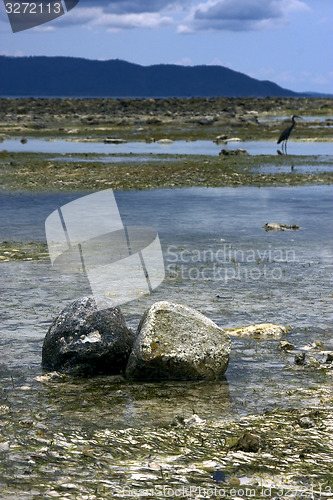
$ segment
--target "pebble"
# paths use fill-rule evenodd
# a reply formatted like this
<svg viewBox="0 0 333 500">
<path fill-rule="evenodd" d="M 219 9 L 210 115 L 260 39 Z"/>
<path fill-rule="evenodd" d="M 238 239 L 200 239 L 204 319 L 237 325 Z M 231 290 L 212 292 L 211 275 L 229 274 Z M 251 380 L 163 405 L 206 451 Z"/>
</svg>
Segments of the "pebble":
<svg viewBox="0 0 333 500">
<path fill-rule="evenodd" d="M 239 486 L 240 484 L 240 480 L 236 476 L 232 476 L 229 480 L 228 482 L 230 486 Z"/>
<path fill-rule="evenodd" d="M 260 437 L 257 435 L 247 432 L 240 438 L 236 446 L 236 449 L 242 451 L 247 452 L 251 452 L 255 453 L 259 451 L 260 445 Z"/>
<path fill-rule="evenodd" d="M 294 349 L 295 347 L 294 345 L 287 341 L 281 341 L 278 346 L 278 349 L 285 351 L 289 351 Z"/>
<path fill-rule="evenodd" d="M 309 417 L 305 416 L 303 417 L 301 417 L 298 422 L 300 426 L 300 427 L 305 428 L 313 427 L 313 423 Z"/>
<path fill-rule="evenodd" d="M 300 353 L 296 354 L 294 359 L 295 363 L 295 364 L 300 365 L 304 365 L 305 361 L 305 353 L 303 352 L 304 353 Z"/>
</svg>

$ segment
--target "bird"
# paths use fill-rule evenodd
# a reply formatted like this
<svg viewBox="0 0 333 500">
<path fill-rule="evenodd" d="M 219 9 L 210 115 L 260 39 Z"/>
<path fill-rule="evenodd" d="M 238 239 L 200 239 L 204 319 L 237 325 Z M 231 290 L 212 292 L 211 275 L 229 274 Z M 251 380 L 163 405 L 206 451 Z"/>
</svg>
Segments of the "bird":
<svg viewBox="0 0 333 500">
<path fill-rule="evenodd" d="M 293 115 L 291 119 L 292 121 L 292 125 L 289 127 L 283 130 L 277 142 L 277 144 L 283 143 L 282 144 L 282 154 L 283 152 L 283 145 L 285 154 L 287 153 L 287 142 L 292 131 L 295 125 L 295 118 L 302 118 L 297 115 Z"/>
</svg>

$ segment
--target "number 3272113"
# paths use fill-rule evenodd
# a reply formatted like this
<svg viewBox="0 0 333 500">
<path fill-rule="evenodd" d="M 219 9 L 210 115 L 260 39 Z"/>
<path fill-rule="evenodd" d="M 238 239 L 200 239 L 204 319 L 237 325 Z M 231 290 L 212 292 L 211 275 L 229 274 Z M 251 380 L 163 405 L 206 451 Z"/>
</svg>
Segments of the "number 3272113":
<svg viewBox="0 0 333 500">
<path fill-rule="evenodd" d="M 6 2 L 5 6 L 7 15 L 8 14 L 58 14 L 62 13 L 62 6 L 61 2 L 38 3 L 30 2 Z"/>
</svg>

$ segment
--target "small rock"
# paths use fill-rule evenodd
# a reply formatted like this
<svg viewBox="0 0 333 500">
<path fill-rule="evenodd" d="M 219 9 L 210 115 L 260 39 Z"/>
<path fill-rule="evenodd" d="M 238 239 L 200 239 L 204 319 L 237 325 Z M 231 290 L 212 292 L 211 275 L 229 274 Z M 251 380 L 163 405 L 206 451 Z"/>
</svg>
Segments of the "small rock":
<svg viewBox="0 0 333 500">
<path fill-rule="evenodd" d="M 157 144 L 165 145 L 172 144 L 174 141 L 170 139 L 164 138 L 166 139 L 161 139 L 155 142 L 159 143 Z"/>
<path fill-rule="evenodd" d="M 304 365 L 305 363 L 305 353 L 304 352 L 296 354 L 294 360 L 295 364 L 300 365 Z"/>
<path fill-rule="evenodd" d="M 259 436 L 251 433 L 247 432 L 240 438 L 236 445 L 236 449 L 242 451 L 247 452 L 251 452 L 255 453 L 259 451 L 260 445 L 260 440 Z"/>
<path fill-rule="evenodd" d="M 229 479 L 228 484 L 231 486 L 239 486 L 240 484 L 240 479 L 235 476 L 233 476 Z"/>
<path fill-rule="evenodd" d="M 294 345 L 287 341 L 281 341 L 279 345 L 278 344 L 278 349 L 285 351 L 289 351 L 294 349 L 295 347 Z"/>
<path fill-rule="evenodd" d="M 54 382 L 54 381 L 58 382 L 66 380 L 67 377 L 66 374 L 55 371 L 51 372 L 50 372 L 44 375 L 38 376 L 34 379 L 37 380 L 39 382 L 45 383 L 50 382 Z"/>
<path fill-rule="evenodd" d="M 186 426 L 197 426 L 204 425 L 206 422 L 206 420 L 200 418 L 198 415 L 194 414 L 192 416 L 187 419 L 184 420 L 185 427 Z"/>
<path fill-rule="evenodd" d="M 319 361 L 314 357 L 312 356 L 308 356 L 306 360 L 305 365 L 307 368 L 316 369 L 320 367 L 321 365 Z"/>
<path fill-rule="evenodd" d="M 288 225 L 277 223 L 267 223 L 262 227 L 266 230 L 264 231 L 277 231 L 294 230 L 298 230 L 299 228 L 300 227 L 295 224 L 293 225 Z"/>
<path fill-rule="evenodd" d="M 244 155 L 248 155 L 248 152 L 244 149 L 238 149 L 234 150 L 222 149 L 219 154 L 219 156 L 231 156 Z"/>
<path fill-rule="evenodd" d="M 217 144 L 222 144 L 220 143 L 227 144 L 228 140 L 227 142 L 228 136 L 224 134 L 222 135 L 217 136 L 213 142 Z"/>
<path fill-rule="evenodd" d="M 327 352 L 327 357 L 325 362 L 328 364 L 333 362 L 333 352 L 329 352 L 328 354 Z"/>
<path fill-rule="evenodd" d="M 126 140 L 119 138 L 105 138 L 104 141 L 105 144 L 123 144 L 127 142 Z"/>
<path fill-rule="evenodd" d="M 268 323 L 262 324 L 256 324 L 230 329 L 225 329 L 230 336 L 245 337 L 252 337 L 259 339 L 273 338 L 277 339 L 280 338 L 289 331 L 289 327 L 282 326 Z"/>
<path fill-rule="evenodd" d="M 218 483 L 221 482 L 225 482 L 225 476 L 224 472 L 220 470 L 217 470 L 213 472 L 213 480 Z"/>
<path fill-rule="evenodd" d="M 300 426 L 300 427 L 304 428 L 308 428 L 313 427 L 313 423 L 309 417 L 308 416 L 304 416 L 300 418 L 298 422 Z"/>
<path fill-rule="evenodd" d="M 176 415 L 172 420 L 170 425 L 173 427 L 185 427 L 185 421 L 184 417 L 180 415 Z"/>
<path fill-rule="evenodd" d="M 324 344 L 320 341 L 315 341 L 315 342 L 308 344 L 301 349 L 308 351 L 313 350 L 323 350 L 324 348 Z"/>
</svg>

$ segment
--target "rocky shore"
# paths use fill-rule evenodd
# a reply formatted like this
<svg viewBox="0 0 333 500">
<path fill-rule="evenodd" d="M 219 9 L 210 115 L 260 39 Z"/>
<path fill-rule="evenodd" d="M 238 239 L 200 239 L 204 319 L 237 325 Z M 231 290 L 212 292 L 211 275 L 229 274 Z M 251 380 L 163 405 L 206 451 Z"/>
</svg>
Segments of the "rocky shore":
<svg viewBox="0 0 333 500">
<path fill-rule="evenodd" d="M 196 186 L 204 187 L 243 186 L 274 186 L 312 184 L 329 184 L 333 182 L 332 156 L 301 156 L 277 155 L 274 147 L 271 154 L 249 155 L 242 145 L 243 141 L 276 141 L 284 127 L 289 125 L 291 114 L 303 116 L 293 131 L 292 141 L 332 142 L 332 99 L 287 98 L 251 99 L 224 98 L 160 99 L 26 99 L 0 99 L 0 142 L 0 181 L 2 191 L 89 191 L 110 188 L 120 190 L 185 187 Z M 197 154 L 168 154 L 161 151 L 157 154 L 134 154 L 102 153 L 64 154 L 33 153 L 25 152 L 25 147 L 33 139 L 56 141 L 100 143 L 113 145 L 140 142 L 167 144 L 180 140 L 189 142 L 200 140 L 210 141 L 222 146 L 220 156 Z M 23 147 L 17 152 L 7 152 L 5 146 L 6 139 L 19 139 Z M 240 147 L 235 151 L 225 148 L 225 144 L 238 140 Z M 286 169 L 267 172 L 262 171 L 263 167 L 277 167 Z M 301 167 L 306 165 L 317 166 L 310 173 Z"/>
<path fill-rule="evenodd" d="M 326 137 L 331 140 L 332 112 L 332 99 L 316 98 L 201 98 L 133 99 L 89 98 L 85 99 L 71 98 L 21 98 L 17 99 L 3 98 L 0 101 L 0 136 L 18 136 L 22 134 L 37 137 L 65 137 L 95 140 L 100 140 L 110 136 L 130 140 L 163 139 L 166 133 L 170 139 L 200 139 L 209 138 L 213 139 L 221 134 L 221 130 L 230 137 L 234 130 L 241 132 L 244 139 L 262 139 L 275 138 L 278 129 L 276 122 L 267 121 L 268 118 L 280 116 L 290 117 L 293 113 L 302 116 L 305 120 L 297 125 L 300 137 L 320 137 L 320 141 Z M 324 118 L 316 120 L 310 128 L 305 116 L 316 116 Z"/>
</svg>

